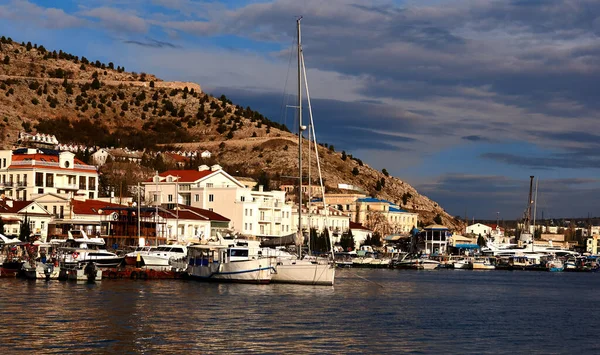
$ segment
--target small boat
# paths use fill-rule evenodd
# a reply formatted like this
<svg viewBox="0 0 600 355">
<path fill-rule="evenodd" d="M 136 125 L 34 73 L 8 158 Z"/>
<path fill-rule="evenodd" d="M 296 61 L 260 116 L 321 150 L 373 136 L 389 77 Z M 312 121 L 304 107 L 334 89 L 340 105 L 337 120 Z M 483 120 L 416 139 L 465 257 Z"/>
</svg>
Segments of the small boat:
<svg viewBox="0 0 600 355">
<path fill-rule="evenodd" d="M 276 272 L 271 258 L 255 257 L 250 257 L 248 247 L 236 246 L 210 243 L 203 245 L 194 245 L 187 247 L 187 275 L 193 279 L 203 281 L 252 283 L 264 284 L 269 283 Z"/>
<path fill-rule="evenodd" d="M 171 269 L 173 263 L 180 260 L 184 261 L 187 258 L 188 252 L 187 246 L 174 244 L 172 245 L 161 245 L 141 256 L 141 258 L 145 266 L 154 269 Z"/>
<path fill-rule="evenodd" d="M 15 277 L 21 272 L 24 261 L 21 257 L 18 256 L 18 248 L 26 244 L 22 242 L 16 238 L 9 238 L 1 234 L 0 235 L 0 247 L 2 251 L 0 258 L 0 277 Z"/>
<path fill-rule="evenodd" d="M 493 264 L 489 258 L 479 258 L 474 260 L 472 266 L 474 271 L 475 270 L 491 270 L 495 269 L 495 265 Z"/>
<path fill-rule="evenodd" d="M 331 263 L 325 258 L 306 257 L 303 259 L 298 259 L 296 255 L 292 254 L 280 249 L 266 248 L 260 248 L 260 255 L 271 259 L 275 269 L 275 273 L 272 276 L 271 282 L 276 283 L 286 283 L 310 285 L 333 285 L 335 274 L 335 264 Z M 237 246 L 241 245 L 238 240 Z M 246 243 L 252 243 L 250 240 Z M 245 244 L 249 246 L 252 244 Z"/>
<path fill-rule="evenodd" d="M 473 264 L 470 259 L 464 258 L 462 259 L 461 259 L 454 261 L 453 265 L 454 269 L 471 269 L 473 268 Z"/>
<path fill-rule="evenodd" d="M 90 261 L 86 263 L 78 263 L 60 267 L 59 280 L 80 281 L 94 282 L 102 280 L 102 276 L 103 272 L 94 262 Z"/>
<path fill-rule="evenodd" d="M 548 271 L 553 272 L 560 272 L 564 271 L 564 266 L 563 262 L 559 259 L 555 259 L 555 260 L 548 261 L 547 266 Z"/>
<path fill-rule="evenodd" d="M 577 259 L 573 258 L 568 258 L 564 263 L 564 267 L 563 271 L 578 271 L 577 263 Z"/>
<path fill-rule="evenodd" d="M 137 258 L 139 254 L 140 258 L 140 260 L 142 255 L 146 255 L 155 250 L 158 247 L 152 246 L 145 246 L 141 247 L 138 247 L 133 250 L 125 255 L 125 261 L 126 265 L 133 266 L 135 266 L 137 262 Z"/>
<path fill-rule="evenodd" d="M 405 254 L 400 260 L 395 260 L 392 264 L 392 268 L 407 269 L 432 270 L 439 268 L 440 262 L 435 260 L 430 259 L 422 256 L 420 257 L 413 256 L 409 256 L 409 254 Z"/>
</svg>

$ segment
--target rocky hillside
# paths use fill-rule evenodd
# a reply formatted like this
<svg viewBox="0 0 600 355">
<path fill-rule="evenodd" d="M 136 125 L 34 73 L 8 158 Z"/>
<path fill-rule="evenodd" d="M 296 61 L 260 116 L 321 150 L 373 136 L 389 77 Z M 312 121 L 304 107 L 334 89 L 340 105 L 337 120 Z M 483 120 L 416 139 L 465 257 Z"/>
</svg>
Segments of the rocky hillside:
<svg viewBox="0 0 600 355">
<path fill-rule="evenodd" d="M 61 143 L 79 143 L 103 146 L 126 146 L 130 148 L 153 150 L 164 144 L 187 149 L 207 149 L 213 152 L 216 160 L 233 174 L 257 176 L 264 172 L 276 183 L 283 181 L 285 176 L 297 176 L 297 136 L 289 132 L 287 127 L 271 121 L 256 111 L 236 105 L 224 96 L 216 98 L 202 92 L 199 85 L 191 83 L 165 82 L 150 74 L 126 72 L 124 68 L 112 63 L 106 64 L 62 52 L 51 51 L 35 44 L 16 43 L 2 36 L 0 43 L 0 140 L 5 149 L 15 145 L 19 131 L 55 134 Z M 319 149 L 326 186 L 332 192 L 339 182 L 359 186 L 373 196 L 393 201 L 410 211 L 417 211 L 425 223 L 431 223 L 438 214 L 447 226 L 458 228 L 461 222 L 446 213 L 438 204 L 417 192 L 413 187 L 399 179 L 371 168 L 359 159 L 336 151 L 324 144 Z M 308 155 L 308 145 L 304 144 L 304 153 Z"/>
</svg>

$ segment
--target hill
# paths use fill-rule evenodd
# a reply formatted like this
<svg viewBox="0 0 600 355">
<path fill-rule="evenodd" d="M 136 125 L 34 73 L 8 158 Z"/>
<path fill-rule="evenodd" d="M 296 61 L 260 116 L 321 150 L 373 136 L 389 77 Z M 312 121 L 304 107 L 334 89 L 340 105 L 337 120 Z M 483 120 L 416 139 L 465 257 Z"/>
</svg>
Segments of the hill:
<svg viewBox="0 0 600 355">
<path fill-rule="evenodd" d="M 248 107 L 244 108 L 234 104 L 224 96 L 217 98 L 202 92 L 201 87 L 195 83 L 166 82 L 150 74 L 126 72 L 122 67 L 90 60 L 59 51 L 50 51 L 36 44 L 17 43 L 2 36 L 0 44 L 0 137 L 5 148 L 13 146 L 20 131 L 54 134 L 62 143 L 77 143 L 110 147 L 126 146 L 135 149 L 156 150 L 167 145 L 188 149 L 207 149 L 213 152 L 217 161 L 236 175 L 258 176 L 264 172 L 274 182 L 281 182 L 284 177 L 297 175 L 297 135 L 292 134 L 285 126 L 272 121 Z M 447 226 L 458 229 L 461 223 L 448 214 L 435 202 L 420 194 L 410 185 L 397 178 L 371 168 L 359 159 L 336 151 L 325 144 L 318 147 L 328 191 L 335 190 L 339 183 L 350 184 L 360 187 L 374 196 L 395 202 L 410 211 L 417 211 L 425 224 L 431 223 L 438 214 Z M 304 154 L 308 154 L 308 145 L 303 146 Z"/>
</svg>

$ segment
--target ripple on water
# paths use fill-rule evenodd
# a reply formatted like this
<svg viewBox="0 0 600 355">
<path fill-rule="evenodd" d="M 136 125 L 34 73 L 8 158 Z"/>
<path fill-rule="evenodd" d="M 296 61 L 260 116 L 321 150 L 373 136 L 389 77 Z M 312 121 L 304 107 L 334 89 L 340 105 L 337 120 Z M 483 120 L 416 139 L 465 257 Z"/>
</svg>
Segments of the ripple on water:
<svg viewBox="0 0 600 355">
<path fill-rule="evenodd" d="M 331 353 L 335 354 L 394 353 L 571 353 L 573 349 L 594 350 L 596 333 L 587 320 L 598 318 L 600 312 L 594 307 L 599 289 L 597 275 L 508 272 L 459 272 L 447 270 L 420 272 L 392 270 L 339 270 L 335 287 L 318 287 L 291 285 L 257 285 L 211 284 L 173 280 L 138 282 L 123 280 L 106 280 L 96 284 L 53 282 L 32 282 L 14 279 L 1 279 L 0 312 L 4 321 L 0 331 L 0 347 L 13 353 L 40 352 L 51 354 L 109 353 L 130 354 L 159 353 Z"/>
</svg>

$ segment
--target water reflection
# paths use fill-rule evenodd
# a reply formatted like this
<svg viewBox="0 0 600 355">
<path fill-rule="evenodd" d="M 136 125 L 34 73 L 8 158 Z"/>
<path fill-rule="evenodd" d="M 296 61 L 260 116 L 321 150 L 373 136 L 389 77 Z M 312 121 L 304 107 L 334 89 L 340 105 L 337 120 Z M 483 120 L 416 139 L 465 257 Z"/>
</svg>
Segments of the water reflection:
<svg viewBox="0 0 600 355">
<path fill-rule="evenodd" d="M 389 270 L 339 270 L 335 287 L 312 287 L 293 285 L 257 285 L 209 284 L 177 280 L 148 281 L 106 280 L 96 284 L 1 279 L 0 312 L 5 326 L 0 327 L 1 347 L 13 353 L 34 352 L 70 354 L 93 353 L 142 354 L 147 353 L 341 353 L 347 354 L 416 352 L 429 353 L 568 353 L 572 348 L 594 350 L 595 327 L 581 327 L 581 318 L 598 319 L 599 312 L 594 306 L 600 286 L 596 275 L 580 274 L 524 273 L 498 272 L 488 273 L 444 271 L 424 272 Z"/>
</svg>

